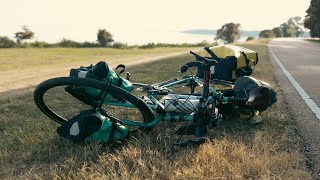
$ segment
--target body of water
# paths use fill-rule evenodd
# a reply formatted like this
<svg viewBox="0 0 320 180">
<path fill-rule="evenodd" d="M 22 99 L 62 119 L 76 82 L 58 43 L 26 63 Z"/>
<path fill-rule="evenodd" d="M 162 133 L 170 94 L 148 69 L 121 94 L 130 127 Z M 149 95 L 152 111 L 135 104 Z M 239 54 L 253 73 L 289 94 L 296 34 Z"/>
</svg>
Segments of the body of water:
<svg viewBox="0 0 320 180">
<path fill-rule="evenodd" d="M 215 39 L 216 31 L 214 30 L 189 30 L 187 31 L 183 31 L 179 32 L 175 31 L 147 31 L 133 32 L 129 34 L 122 34 L 118 36 L 115 33 L 114 37 L 115 41 L 117 41 L 131 45 L 135 45 L 136 44 L 138 45 L 150 43 L 188 43 L 192 44 L 197 43 L 204 41 L 211 42 L 209 43 L 215 42 L 214 37 Z M 241 31 L 241 36 L 239 40 L 240 42 L 245 40 L 250 36 L 257 38 L 258 38 L 259 31 Z M 135 38 L 132 37 L 137 37 Z"/>
<path fill-rule="evenodd" d="M 119 38 L 115 33 L 114 38 L 114 40 L 119 42 L 126 43 L 129 45 L 139 45 L 151 43 L 198 43 L 203 41 L 214 42 L 214 34 L 210 35 L 211 34 L 190 34 L 179 32 L 161 31 L 157 32 L 153 31 L 151 32 L 146 31 L 142 32 L 135 32 L 133 36 L 133 34 L 119 35 Z"/>
<path fill-rule="evenodd" d="M 181 32 L 175 31 L 145 31 L 147 30 L 133 32 L 124 34 L 114 34 L 114 39 L 119 42 L 126 43 L 129 45 L 139 45 L 151 43 L 188 43 L 192 44 L 197 43 L 204 41 L 211 43 L 215 42 L 214 38 L 216 34 L 216 30 L 210 30 L 202 29 L 204 30 L 198 29 L 200 30 L 193 30 L 179 31 Z M 239 42 L 247 41 L 245 40 L 250 37 L 258 38 L 260 31 L 248 31 L 242 30 L 240 36 Z M 305 32 L 305 34 L 301 37 L 310 37 L 309 32 Z"/>
</svg>

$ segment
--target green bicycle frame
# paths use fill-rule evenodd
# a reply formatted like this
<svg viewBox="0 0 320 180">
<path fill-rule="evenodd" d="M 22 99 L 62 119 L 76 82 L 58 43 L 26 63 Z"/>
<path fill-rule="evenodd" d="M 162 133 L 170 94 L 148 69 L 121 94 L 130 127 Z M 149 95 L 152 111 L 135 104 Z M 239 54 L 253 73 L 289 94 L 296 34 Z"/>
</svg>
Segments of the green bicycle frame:
<svg viewBox="0 0 320 180">
<path fill-rule="evenodd" d="M 161 121 L 165 121 L 169 122 L 174 121 L 181 121 L 182 118 L 184 122 L 185 121 L 192 121 L 193 119 L 193 113 L 176 113 L 172 112 L 174 113 L 168 113 L 164 116 L 159 115 L 159 116 L 154 119 L 153 121 L 147 122 L 142 122 L 127 120 L 122 120 L 123 125 L 142 127 L 152 127 L 156 125 Z M 186 83 L 192 80 L 196 81 L 197 83 L 202 84 L 203 83 L 202 79 L 194 77 L 186 77 L 186 78 L 179 80 L 170 81 L 162 84 L 158 87 L 169 88 L 176 85 Z M 156 94 L 157 96 L 157 91 L 149 91 L 148 93 L 147 91 L 147 96 L 151 101 L 153 103 L 147 103 L 150 108 L 154 111 L 158 108 L 159 108 L 159 105 L 164 111 L 163 105 L 159 102 L 155 96 Z M 104 104 L 115 106 L 120 106 L 124 107 L 135 108 L 135 106 L 130 103 L 124 102 L 111 102 L 105 101 Z M 209 100 L 213 98 L 214 95 L 219 95 L 219 93 L 214 87 L 210 87 L 210 89 L 213 93 L 213 96 L 209 96 Z M 222 101 L 223 102 L 228 102 L 231 100 L 237 100 L 236 98 L 224 97 L 223 96 Z M 133 83 L 134 86 L 145 86 L 145 84 L 138 84 L 140 83 L 135 84 Z"/>
</svg>

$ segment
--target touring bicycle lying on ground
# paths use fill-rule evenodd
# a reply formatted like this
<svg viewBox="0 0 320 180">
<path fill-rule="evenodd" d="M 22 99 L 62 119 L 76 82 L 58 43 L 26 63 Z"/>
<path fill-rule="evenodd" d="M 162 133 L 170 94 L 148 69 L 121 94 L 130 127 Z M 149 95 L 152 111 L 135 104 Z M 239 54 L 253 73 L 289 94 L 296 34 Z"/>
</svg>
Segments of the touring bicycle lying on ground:
<svg viewBox="0 0 320 180">
<path fill-rule="evenodd" d="M 205 143 L 207 128 L 211 129 L 224 119 L 231 118 L 247 119 L 254 123 L 259 121 L 259 114 L 276 102 L 276 93 L 268 83 L 257 80 L 250 76 L 255 66 L 258 62 L 258 54 L 252 50 L 232 45 L 205 47 L 199 54 L 190 51 L 195 57 L 195 61 L 187 63 L 181 67 L 179 73 L 184 74 L 190 67 L 197 67 L 197 74 L 185 76 L 179 79 L 172 79 L 162 82 L 153 84 L 131 83 L 128 71 L 125 78 L 119 77 L 125 70 L 125 65 L 117 65 L 116 73 L 109 67 L 107 63 L 102 61 L 93 66 L 83 67 L 76 69 L 71 69 L 69 77 L 62 77 L 50 79 L 39 84 L 34 93 L 34 100 L 39 109 L 47 116 L 61 125 L 57 130 L 60 136 L 75 142 L 97 141 L 101 143 L 110 143 L 124 140 L 131 134 L 139 131 L 148 132 L 161 121 L 176 122 L 190 122 L 187 126 L 183 126 L 176 131 L 177 134 L 191 134 L 195 137 L 185 141 L 176 143 L 180 146 Z"/>
</svg>

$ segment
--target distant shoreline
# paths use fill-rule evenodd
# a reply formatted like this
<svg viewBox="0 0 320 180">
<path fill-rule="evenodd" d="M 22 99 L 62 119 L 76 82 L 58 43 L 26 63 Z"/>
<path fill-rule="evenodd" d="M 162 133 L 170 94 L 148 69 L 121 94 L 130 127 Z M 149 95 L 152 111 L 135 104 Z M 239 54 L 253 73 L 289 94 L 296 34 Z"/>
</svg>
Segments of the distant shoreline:
<svg viewBox="0 0 320 180">
<path fill-rule="evenodd" d="M 202 35 L 215 35 L 217 31 L 217 30 L 201 29 L 191 29 L 193 30 L 189 30 L 181 31 L 181 33 L 189 34 Z M 240 30 L 240 35 L 246 37 L 256 37 L 256 39 L 259 35 L 260 31 L 250 31 L 242 30 L 241 32 Z"/>
<path fill-rule="evenodd" d="M 218 30 L 202 29 L 193 29 L 189 30 L 182 31 L 180 32 L 186 34 L 203 35 L 211 35 L 215 36 L 217 31 Z M 257 31 L 244 30 L 240 30 L 240 36 L 243 37 L 253 37 L 258 38 L 261 31 L 255 30 Z M 303 36 L 301 37 L 310 37 L 310 36 L 309 32 L 304 32 Z"/>
</svg>

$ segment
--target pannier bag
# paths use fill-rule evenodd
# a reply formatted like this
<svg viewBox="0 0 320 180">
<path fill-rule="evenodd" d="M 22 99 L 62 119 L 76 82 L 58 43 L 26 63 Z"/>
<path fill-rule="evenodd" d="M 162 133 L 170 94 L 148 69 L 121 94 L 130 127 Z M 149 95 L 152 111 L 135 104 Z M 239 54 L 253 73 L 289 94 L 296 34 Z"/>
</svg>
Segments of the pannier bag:
<svg viewBox="0 0 320 180">
<path fill-rule="evenodd" d="M 249 95 L 252 90 L 258 87 L 262 87 L 261 86 L 268 88 L 269 92 L 269 101 L 268 103 L 269 107 L 273 105 L 277 100 L 276 96 L 277 94 L 270 84 L 267 83 L 263 81 L 255 79 L 255 78 L 248 76 L 242 76 L 244 77 L 239 77 L 234 83 L 234 93 L 236 98 L 248 98 Z M 244 120 L 249 118 L 253 116 L 254 111 L 251 109 L 247 108 L 238 109 L 240 110 L 240 119 L 242 119 Z"/>
<path fill-rule="evenodd" d="M 234 81 L 239 77 L 246 76 L 250 76 L 255 66 L 258 62 L 258 55 L 255 51 L 245 48 L 239 46 L 231 45 L 224 45 L 220 46 L 206 47 L 201 51 L 199 53 L 200 55 L 208 58 L 212 58 L 218 61 L 218 65 L 215 66 L 214 74 L 211 75 L 211 79 L 217 79 L 230 81 Z M 198 68 L 197 77 L 203 78 L 204 69 Z"/>
<path fill-rule="evenodd" d="M 248 97 L 250 93 L 254 88 L 263 86 L 268 88 L 269 90 L 269 106 L 273 105 L 277 100 L 276 96 L 277 94 L 271 85 L 263 81 L 255 79 L 255 78 L 248 76 L 244 76 L 239 78 L 234 82 L 234 89 L 235 97 L 238 98 L 248 98 Z"/>
<path fill-rule="evenodd" d="M 88 78 L 102 81 L 107 82 L 111 81 L 112 84 L 117 86 L 129 92 L 133 91 L 133 87 L 131 83 L 127 80 L 121 77 L 117 74 L 110 68 L 109 67 L 107 63 L 103 61 L 99 61 L 96 65 L 92 65 L 87 67 L 82 67 L 75 69 L 71 69 L 70 72 L 70 77 Z M 94 88 L 69 86 L 65 90 L 72 95 L 85 103 L 90 104 L 89 100 L 90 101 L 93 100 L 97 100 L 101 99 L 103 95 L 102 91 Z M 112 97 L 109 93 L 106 97 L 106 100 L 109 101 L 120 100 L 116 97 Z M 120 67 L 124 69 L 119 73 L 124 72 L 125 66 L 121 64 L 122 65 L 118 65 L 116 69 Z"/>
<path fill-rule="evenodd" d="M 57 128 L 57 132 L 59 136 L 71 141 L 75 143 L 92 142 L 96 142 L 104 144 L 123 140 L 128 136 L 128 129 L 124 126 L 117 122 L 113 122 L 108 118 L 97 112 L 94 112 L 94 110 L 86 110 L 81 112 L 77 115 L 61 125 L 61 126 Z"/>
</svg>

